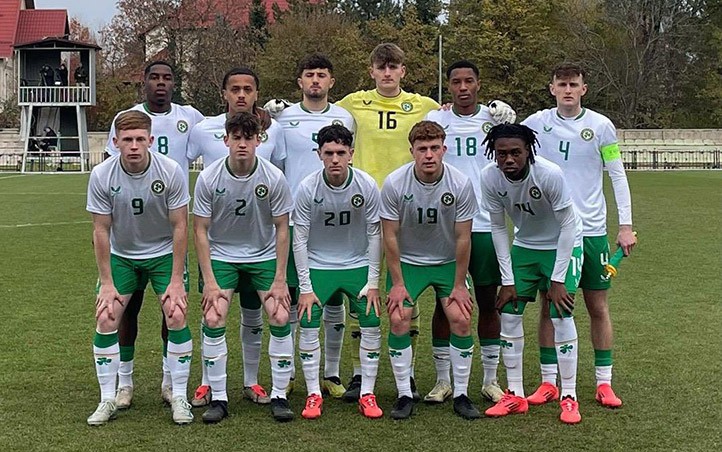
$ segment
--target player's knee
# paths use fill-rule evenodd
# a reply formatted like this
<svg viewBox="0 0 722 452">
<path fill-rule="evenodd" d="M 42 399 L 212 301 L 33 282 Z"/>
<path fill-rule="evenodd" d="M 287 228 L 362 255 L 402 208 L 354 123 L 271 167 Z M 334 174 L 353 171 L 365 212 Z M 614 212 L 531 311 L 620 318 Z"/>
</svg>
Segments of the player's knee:
<svg viewBox="0 0 722 452">
<path fill-rule="evenodd" d="M 392 333 L 396 335 L 400 335 L 405 334 L 409 332 L 410 323 L 408 318 L 404 318 L 401 314 L 396 311 L 389 316 L 390 329 Z"/>
<path fill-rule="evenodd" d="M 106 310 L 99 315 L 96 322 L 96 330 L 102 333 L 105 333 L 116 330 L 119 322 L 116 320 L 112 320 Z"/>
<path fill-rule="evenodd" d="M 181 314 L 177 310 L 172 317 L 166 317 L 166 323 L 168 328 L 172 330 L 182 329 L 185 325 L 186 321 L 185 320 L 185 315 Z"/>
<path fill-rule="evenodd" d="M 286 325 L 289 321 L 290 317 L 289 318 L 289 313 L 285 309 L 279 308 L 276 312 L 269 315 L 269 322 L 271 325 L 278 326 Z"/>
<path fill-rule="evenodd" d="M 221 327 L 225 325 L 225 318 L 224 318 L 213 310 L 212 310 L 205 314 L 204 318 L 204 322 L 208 327 L 213 328 L 217 328 Z"/>
<path fill-rule="evenodd" d="M 449 321 L 449 326 L 452 333 L 458 336 L 469 336 L 471 327 L 471 322 L 470 318 L 465 318 L 461 312 L 455 312 L 447 314 Z"/>
</svg>

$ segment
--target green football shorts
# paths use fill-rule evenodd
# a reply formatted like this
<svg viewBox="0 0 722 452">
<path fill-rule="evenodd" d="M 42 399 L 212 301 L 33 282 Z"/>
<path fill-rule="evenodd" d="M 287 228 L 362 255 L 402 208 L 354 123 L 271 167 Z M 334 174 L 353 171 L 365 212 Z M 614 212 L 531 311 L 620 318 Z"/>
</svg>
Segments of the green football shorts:
<svg viewBox="0 0 722 452">
<path fill-rule="evenodd" d="M 444 264 L 423 266 L 410 264 L 401 262 L 401 269 L 406 289 L 410 296 L 413 302 L 404 301 L 404 307 L 411 308 L 415 306 L 418 298 L 426 288 L 431 287 L 435 290 L 437 298 L 442 299 L 450 296 L 453 289 L 456 267 L 456 261 Z M 387 283 L 386 281 L 387 292 L 390 291 L 393 285 L 390 272 L 387 272 Z"/>
</svg>

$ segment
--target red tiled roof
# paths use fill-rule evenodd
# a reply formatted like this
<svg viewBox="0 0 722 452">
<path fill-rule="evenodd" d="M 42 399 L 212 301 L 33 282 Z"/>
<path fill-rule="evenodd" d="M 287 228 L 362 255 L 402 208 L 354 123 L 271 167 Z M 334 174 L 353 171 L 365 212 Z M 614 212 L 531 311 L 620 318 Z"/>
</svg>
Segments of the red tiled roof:
<svg viewBox="0 0 722 452">
<path fill-rule="evenodd" d="M 13 47 L 20 8 L 20 0 L 15 1 L 0 1 L 0 58 L 11 58 L 13 53 Z"/>
<path fill-rule="evenodd" d="M 47 37 L 66 37 L 69 33 L 69 27 L 67 14 L 67 10 L 56 10 L 49 9 L 45 10 L 20 10 L 14 44 L 18 45 L 30 42 L 42 40 Z"/>
<path fill-rule="evenodd" d="M 235 27 L 246 25 L 249 20 L 249 13 L 254 0 L 187 0 L 182 3 L 180 14 L 181 20 L 189 20 L 195 22 L 199 25 L 206 26 L 213 24 L 217 16 L 223 17 L 229 23 Z M 268 21 L 272 23 L 274 19 L 273 12 L 274 4 L 282 11 L 289 9 L 288 0 L 262 0 L 265 7 Z"/>
</svg>

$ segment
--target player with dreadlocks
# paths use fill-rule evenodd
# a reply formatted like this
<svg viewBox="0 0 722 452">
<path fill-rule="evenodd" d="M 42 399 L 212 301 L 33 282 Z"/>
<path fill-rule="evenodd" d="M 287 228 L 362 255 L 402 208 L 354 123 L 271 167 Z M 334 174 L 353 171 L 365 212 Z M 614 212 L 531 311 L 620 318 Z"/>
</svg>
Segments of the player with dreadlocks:
<svg viewBox="0 0 722 452">
<path fill-rule="evenodd" d="M 554 341 L 561 377 L 561 422 L 573 424 L 581 421 L 576 395 L 577 345 L 577 332 L 573 317 L 574 297 L 579 281 L 582 264 L 582 224 L 574 209 L 570 191 L 558 166 L 543 158 L 535 155 L 537 140 L 533 130 L 524 125 L 502 124 L 491 128 L 484 142 L 487 146 L 487 156 L 495 158 L 496 166 L 489 165 L 482 172 L 482 205 L 490 214 L 492 237 L 502 277 L 502 286 L 497 297 L 496 306 L 501 312 L 501 343 L 502 357 L 507 371 L 508 389 L 505 395 L 497 404 L 486 411 L 486 416 L 499 417 L 528 411 L 528 403 L 524 396 L 522 362 L 524 339 L 522 317 L 526 303 L 535 301 L 537 291 L 551 301 L 550 312 L 554 328 Z M 513 243 L 510 251 L 505 222 L 505 211 L 516 228 Z"/>
</svg>

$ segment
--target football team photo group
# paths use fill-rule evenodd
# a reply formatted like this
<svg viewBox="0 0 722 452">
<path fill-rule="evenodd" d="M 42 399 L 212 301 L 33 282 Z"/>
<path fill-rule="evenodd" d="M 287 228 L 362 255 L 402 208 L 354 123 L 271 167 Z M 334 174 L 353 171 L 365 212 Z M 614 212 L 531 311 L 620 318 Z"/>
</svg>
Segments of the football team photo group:
<svg viewBox="0 0 722 452">
<path fill-rule="evenodd" d="M 365 418 L 412 419 L 420 404 L 445 404 L 462 419 L 499 418 L 533 412 L 536 405 L 553 404 L 560 423 L 579 424 L 590 401 L 609 409 L 622 408 L 625 394 L 613 391 L 614 341 L 608 294 L 615 269 L 610 255 L 629 256 L 636 244 L 630 191 L 614 125 L 607 117 L 582 106 L 587 89 L 585 67 L 561 60 L 549 73 L 548 88 L 551 106 L 518 121 L 513 107 L 501 100 L 479 101 L 482 84 L 476 63 L 460 59 L 443 68 L 451 103 L 445 105 L 400 88 L 407 71 L 403 49 L 392 43 L 381 43 L 370 54 L 367 68 L 376 88 L 339 95 L 339 102 L 328 101 L 335 82 L 333 62 L 321 53 L 297 56 L 296 80 L 303 98 L 295 105 L 279 98 L 259 106 L 261 79 L 248 67 L 227 68 L 220 94 L 228 109 L 208 118 L 191 106 L 171 102 L 175 88 L 174 67 L 163 61 L 149 62 L 143 72 L 144 102 L 116 115 L 106 145 L 107 158 L 91 170 L 86 209 L 92 216 L 92 241 L 98 272 L 92 349 L 101 400 L 86 422 L 93 427 L 107 424 L 134 404 L 134 369 L 140 308 L 163 310 L 159 326 L 164 351 L 157 363 L 160 394 L 175 424 L 216 423 L 244 412 L 229 395 L 229 379 L 241 378 L 243 399 L 268 407 L 271 422 L 325 418 L 328 405 L 337 403 Z M 538 334 L 526 356 L 538 363 L 541 379 L 524 379 L 524 311 L 530 301 L 538 304 Z M 395 400 L 375 395 L 384 367 L 390 370 L 396 390 Z M 436 380 L 428 391 L 417 388 L 416 371 L 433 363 Z M 580 342 L 591 340 L 594 369 L 580 367 Z M 594 393 L 576 393 L 579 373 L 594 375 Z M 587 311 L 590 334 L 579 335 L 574 313 Z M 615 207 L 608 214 L 603 181 L 608 176 Z M 418 341 L 431 342 L 431 357 L 418 358 Z M 289 402 L 292 390 L 306 395 L 304 405 Z M 240 334 L 240 351 L 230 347 L 226 337 Z M 240 331 L 226 328 L 233 317 L 240 316 Z M 188 170 L 195 161 L 204 169 L 194 178 Z M 619 234 L 607 237 L 607 215 Z M 353 368 L 351 379 L 342 379 L 342 368 Z M 342 362 L 342 349 L 350 351 L 351 363 Z M 191 368 L 200 368 L 200 382 L 192 376 Z M 419 301 L 428 288 L 434 295 Z"/>
</svg>

